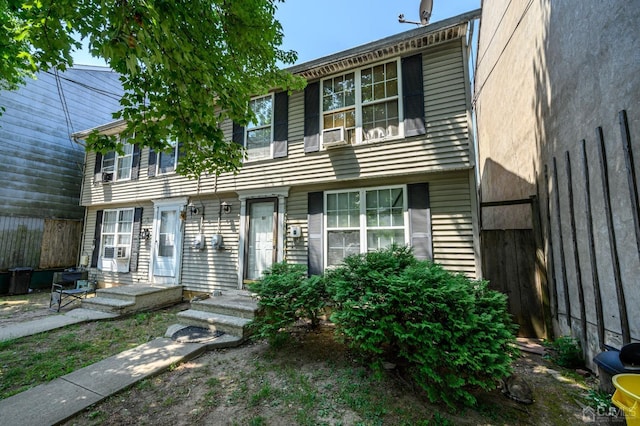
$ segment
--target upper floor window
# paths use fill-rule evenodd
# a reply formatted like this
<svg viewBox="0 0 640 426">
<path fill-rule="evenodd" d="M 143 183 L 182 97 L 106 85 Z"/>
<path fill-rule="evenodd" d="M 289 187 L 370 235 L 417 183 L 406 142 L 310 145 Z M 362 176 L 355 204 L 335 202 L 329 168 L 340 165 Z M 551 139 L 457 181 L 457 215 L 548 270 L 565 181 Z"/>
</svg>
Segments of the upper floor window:
<svg viewBox="0 0 640 426">
<path fill-rule="evenodd" d="M 268 95 L 254 98 L 250 101 L 249 106 L 255 117 L 247 126 L 243 126 L 233 121 L 232 141 L 244 147 L 247 157 L 247 161 L 252 161 L 288 157 L 288 122 L 289 104 L 287 92 L 276 92 Z"/>
<path fill-rule="evenodd" d="M 157 174 L 162 174 L 169 173 L 175 171 L 178 161 L 178 144 L 174 141 L 169 141 L 170 147 L 167 151 L 160 152 L 158 156 L 157 165 Z"/>
<path fill-rule="evenodd" d="M 103 182 L 107 182 L 121 180 L 129 180 L 132 176 L 132 171 L 134 151 L 134 146 L 127 142 L 123 142 L 123 152 L 119 153 L 115 151 L 111 151 L 103 155 L 101 160 L 102 180 Z"/>
<path fill-rule="evenodd" d="M 270 158 L 272 157 L 273 111 L 273 96 L 270 95 L 250 100 L 250 107 L 255 117 L 254 121 L 250 122 L 246 127 L 245 146 L 249 161 Z"/>
<path fill-rule="evenodd" d="M 168 141 L 168 147 L 163 151 L 157 151 L 153 149 L 149 149 L 148 166 L 148 171 L 147 175 L 150 177 L 168 174 L 174 172 L 179 164 L 182 153 L 182 144 L 175 141 Z"/>
<path fill-rule="evenodd" d="M 369 141 L 380 140 L 398 137 L 402 134 L 402 109 L 400 99 L 399 59 L 365 68 L 339 76 L 335 76 L 322 80 L 321 84 L 322 110 L 322 125 L 323 145 L 328 146 L 334 143 L 347 143 L 352 144 Z"/>
</svg>

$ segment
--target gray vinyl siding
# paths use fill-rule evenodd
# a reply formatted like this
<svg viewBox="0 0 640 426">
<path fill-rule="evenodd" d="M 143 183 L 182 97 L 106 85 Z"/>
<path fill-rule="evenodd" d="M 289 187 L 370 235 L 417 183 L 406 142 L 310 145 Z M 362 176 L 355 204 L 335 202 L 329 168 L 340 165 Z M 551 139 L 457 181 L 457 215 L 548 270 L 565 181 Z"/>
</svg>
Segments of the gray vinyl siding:
<svg viewBox="0 0 640 426">
<path fill-rule="evenodd" d="M 194 204 L 200 208 L 204 205 L 205 219 L 200 230 L 200 216 L 192 216 L 187 212 L 185 226 L 181 283 L 186 290 L 201 292 L 210 292 L 215 290 L 238 289 L 238 256 L 240 212 L 240 201 L 234 197 L 222 197 L 213 199 L 193 200 Z M 192 243 L 196 235 L 201 232 L 206 236 L 206 248 L 200 251 L 192 248 Z M 211 236 L 220 232 L 223 236 L 224 250 L 214 250 L 210 244 Z M 226 202 L 232 206 L 231 212 L 227 214 L 223 212 L 220 216 L 220 228 L 218 228 L 219 203 Z"/>
<path fill-rule="evenodd" d="M 286 229 L 289 226 L 299 226 L 301 229 L 301 238 L 291 238 L 287 236 L 285 243 L 285 258 L 288 263 L 307 265 L 307 238 L 308 234 L 307 221 L 307 196 L 308 192 L 303 190 L 292 190 L 289 194 L 287 201 L 286 223 Z"/>
<path fill-rule="evenodd" d="M 369 179 L 387 176 L 414 175 L 438 171 L 457 170 L 472 167 L 469 145 L 462 45 L 460 41 L 455 41 L 433 52 L 423 54 L 423 63 L 425 87 L 425 111 L 427 123 L 427 135 L 412 138 L 365 144 L 305 154 L 303 145 L 304 131 L 303 91 L 291 93 L 289 100 L 289 136 L 288 157 L 284 158 L 245 163 L 238 175 L 224 174 L 218 178 L 218 191 L 223 192 L 247 190 L 270 187 L 309 185 L 349 180 Z M 85 174 L 85 185 L 82 201 L 82 205 L 132 201 L 142 198 L 146 199 L 195 194 L 196 183 L 174 174 L 165 176 L 147 177 L 145 172 L 148 161 L 148 150 L 143 149 L 141 160 L 141 175 L 138 181 L 93 184 L 94 154 L 88 153 Z M 204 176 L 200 182 L 201 194 L 211 193 L 214 186 L 213 177 Z M 223 122 L 222 129 L 226 138 L 231 142 L 232 122 Z"/>
<path fill-rule="evenodd" d="M 470 277 L 477 278 L 475 257 L 471 191 L 468 172 L 457 172 L 459 173 L 434 176 L 429 182 L 429 190 L 430 194 L 434 261 L 453 271 L 464 273 Z"/>
</svg>

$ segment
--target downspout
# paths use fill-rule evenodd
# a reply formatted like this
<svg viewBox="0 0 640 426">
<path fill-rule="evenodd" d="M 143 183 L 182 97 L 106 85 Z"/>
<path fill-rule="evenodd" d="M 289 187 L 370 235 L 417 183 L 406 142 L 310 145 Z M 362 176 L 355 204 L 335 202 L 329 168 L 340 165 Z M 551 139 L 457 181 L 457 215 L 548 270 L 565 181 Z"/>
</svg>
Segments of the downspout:
<svg viewBox="0 0 640 426">
<path fill-rule="evenodd" d="M 479 186 L 480 180 L 478 147 L 476 140 L 475 116 L 474 109 L 473 94 L 472 89 L 476 86 L 471 84 L 475 77 L 475 69 L 470 64 L 470 60 L 473 56 L 473 49 L 472 49 L 474 30 L 474 20 L 470 20 L 469 24 L 467 37 L 465 39 L 466 49 L 463 49 L 465 78 L 468 82 L 466 99 L 469 148 L 472 152 L 473 164 L 473 173 L 469 173 L 469 183 L 472 208 L 472 223 L 474 238 L 475 264 L 476 278 L 482 278 L 483 274 L 482 269 L 482 258 L 480 236 L 480 232 L 482 228 L 481 219 Z M 473 80 L 470 74 L 473 73 Z"/>
<path fill-rule="evenodd" d="M 78 255 L 76 265 L 80 265 L 80 260 L 83 254 L 84 239 L 86 236 L 86 229 L 88 214 L 88 209 L 84 206 L 83 220 L 81 236 L 79 243 L 78 250 Z M 85 184 L 85 180 L 87 161 L 87 153 L 85 147 L 84 152 L 84 159 L 82 168 L 81 191 L 80 190 L 79 206 L 83 206 L 82 200 L 83 198 Z M 78 142 L 78 138 L 76 136 L 72 136 L 74 142 L 81 146 L 83 146 Z M 91 265 L 90 260 L 88 266 L 89 268 Z"/>
</svg>

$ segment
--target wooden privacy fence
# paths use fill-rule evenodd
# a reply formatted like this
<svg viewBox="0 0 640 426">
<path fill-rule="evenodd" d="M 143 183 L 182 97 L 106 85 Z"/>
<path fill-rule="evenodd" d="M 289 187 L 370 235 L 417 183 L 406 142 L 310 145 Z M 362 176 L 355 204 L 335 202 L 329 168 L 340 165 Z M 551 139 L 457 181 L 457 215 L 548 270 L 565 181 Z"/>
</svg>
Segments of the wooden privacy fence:
<svg viewBox="0 0 640 426">
<path fill-rule="evenodd" d="M 45 219 L 40 258 L 40 269 L 60 268 L 64 268 L 72 266 L 77 266 L 79 245 L 81 240 L 82 232 L 82 222 L 78 221 L 64 220 L 53 220 Z"/>
<path fill-rule="evenodd" d="M 510 230 L 483 230 L 481 235 L 483 276 L 489 280 L 491 288 L 506 294 L 508 298 L 508 308 L 519 328 L 518 335 L 524 337 L 536 337 L 545 338 L 549 337 L 545 317 L 545 293 L 540 281 L 536 263 L 536 240 L 533 229 L 512 229 Z"/>
<path fill-rule="evenodd" d="M 82 222 L 74 220 L 61 220 L 4 216 L 0 220 L 0 271 L 18 267 L 30 267 L 36 269 L 43 269 L 64 268 L 76 265 L 82 229 Z"/>
</svg>

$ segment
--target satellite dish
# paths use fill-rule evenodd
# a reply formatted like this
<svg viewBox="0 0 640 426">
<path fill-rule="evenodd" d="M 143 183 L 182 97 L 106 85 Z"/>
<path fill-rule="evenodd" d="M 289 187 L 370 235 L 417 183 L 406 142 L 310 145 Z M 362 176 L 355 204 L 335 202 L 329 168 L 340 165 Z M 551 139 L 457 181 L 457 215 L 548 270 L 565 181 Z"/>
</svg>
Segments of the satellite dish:
<svg viewBox="0 0 640 426">
<path fill-rule="evenodd" d="M 429 22 L 431 16 L 433 5 L 433 0 L 421 0 L 419 8 L 419 12 L 420 20 L 421 25 L 427 25 Z"/>
</svg>

